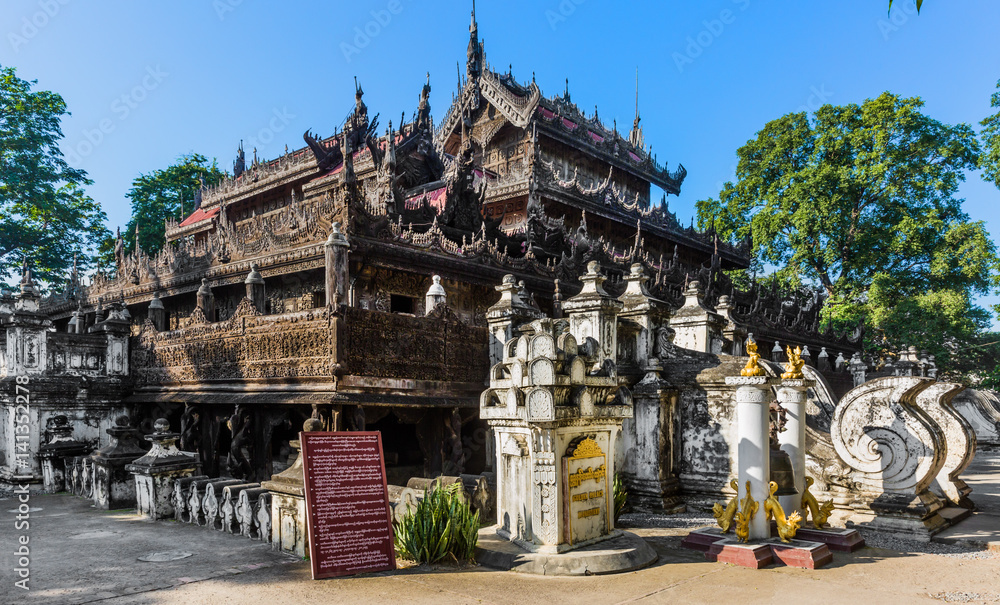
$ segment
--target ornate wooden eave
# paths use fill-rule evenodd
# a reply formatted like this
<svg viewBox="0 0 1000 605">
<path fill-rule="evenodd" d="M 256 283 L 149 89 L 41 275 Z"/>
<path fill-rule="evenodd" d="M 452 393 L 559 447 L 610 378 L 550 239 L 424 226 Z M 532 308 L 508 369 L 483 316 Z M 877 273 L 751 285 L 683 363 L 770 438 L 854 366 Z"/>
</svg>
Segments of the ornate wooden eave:
<svg viewBox="0 0 1000 605">
<path fill-rule="evenodd" d="M 205 188 L 202 193 L 202 208 L 210 209 L 223 203 L 232 204 L 277 187 L 288 184 L 317 172 L 316 161 L 307 146 L 273 160 L 249 167 L 238 177 L 228 178 L 217 185 Z"/>
<path fill-rule="evenodd" d="M 536 117 L 531 124 L 537 126 L 538 133 L 545 135 L 558 142 L 598 158 L 619 170 L 633 176 L 640 178 L 661 188 L 668 194 L 679 195 L 682 182 L 686 176 L 686 171 L 681 165 L 673 175 L 662 169 L 657 169 L 651 161 L 641 160 L 637 163 L 628 158 L 618 156 L 601 146 L 587 140 L 589 136 L 581 136 L 549 121 Z M 606 141 L 611 141 L 610 145 L 619 144 L 626 155 L 635 151 L 630 144 L 616 133 L 602 133 Z M 587 126 L 579 128 L 587 133 Z M 616 136 L 616 141 L 610 138 Z"/>
</svg>

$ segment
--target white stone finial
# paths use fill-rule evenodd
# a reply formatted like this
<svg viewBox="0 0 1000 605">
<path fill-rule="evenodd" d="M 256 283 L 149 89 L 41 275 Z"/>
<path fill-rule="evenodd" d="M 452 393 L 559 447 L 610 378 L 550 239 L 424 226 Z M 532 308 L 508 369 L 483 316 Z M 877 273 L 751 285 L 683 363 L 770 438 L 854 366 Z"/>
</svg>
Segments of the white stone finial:
<svg viewBox="0 0 1000 605">
<path fill-rule="evenodd" d="M 608 296 L 602 287 L 607 278 L 600 272 L 600 264 L 596 261 L 589 261 L 586 267 L 586 273 L 580 277 L 583 287 L 578 297 L 583 297 L 590 295 L 597 294 L 601 296 Z"/>
<path fill-rule="evenodd" d="M 265 283 L 259 271 L 259 266 L 255 263 L 251 263 L 250 268 L 250 272 L 245 280 L 245 284 L 256 284 Z"/>
<path fill-rule="evenodd" d="M 333 221 L 331 224 L 331 229 L 330 234 L 325 244 L 327 246 L 347 246 L 349 243 L 346 237 L 341 230 L 341 224 L 337 221 Z"/>
<path fill-rule="evenodd" d="M 447 300 L 447 294 L 441 283 L 441 277 L 438 275 L 432 275 L 432 283 L 425 296 L 425 314 L 429 315 L 438 305 L 446 304 Z"/>
</svg>

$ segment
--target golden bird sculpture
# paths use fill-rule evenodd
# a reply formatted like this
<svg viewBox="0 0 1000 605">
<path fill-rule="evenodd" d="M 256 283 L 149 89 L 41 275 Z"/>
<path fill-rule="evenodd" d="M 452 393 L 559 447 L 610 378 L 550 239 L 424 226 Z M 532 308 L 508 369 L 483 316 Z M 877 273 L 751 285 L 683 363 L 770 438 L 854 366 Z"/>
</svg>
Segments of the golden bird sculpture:
<svg viewBox="0 0 1000 605">
<path fill-rule="evenodd" d="M 740 502 L 740 509 L 735 515 L 735 533 L 739 541 L 744 543 L 748 541 L 751 521 L 759 509 L 759 503 L 753 499 L 750 489 L 751 485 L 750 481 L 746 481 L 746 495 Z"/>
<path fill-rule="evenodd" d="M 786 517 L 784 511 L 775 494 L 778 488 L 777 482 L 769 482 L 769 490 L 770 494 L 764 504 L 764 509 L 769 521 L 772 517 L 776 521 L 779 538 L 784 542 L 788 542 L 795 536 L 802 522 L 802 516 L 798 511 L 794 511 Z"/>
<path fill-rule="evenodd" d="M 820 528 L 827 524 L 827 521 L 835 508 L 832 499 L 820 505 L 817 499 L 809 490 L 815 480 L 811 477 L 807 476 L 804 478 L 805 486 L 802 497 L 802 504 L 804 513 L 803 522 L 811 515 L 814 528 Z"/>
<path fill-rule="evenodd" d="M 723 533 L 728 533 L 732 526 L 733 520 L 736 513 L 739 499 L 738 490 L 738 483 L 736 479 L 732 479 L 730 483 L 731 488 L 736 491 L 736 495 L 731 499 L 725 507 L 718 503 L 713 504 L 713 515 L 717 522 Z"/>
</svg>

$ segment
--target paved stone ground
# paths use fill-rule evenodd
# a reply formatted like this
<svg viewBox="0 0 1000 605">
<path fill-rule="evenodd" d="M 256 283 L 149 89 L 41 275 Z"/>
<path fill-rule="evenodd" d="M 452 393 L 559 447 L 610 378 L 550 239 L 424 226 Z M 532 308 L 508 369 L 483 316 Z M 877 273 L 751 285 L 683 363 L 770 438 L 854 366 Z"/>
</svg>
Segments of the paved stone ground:
<svg viewBox="0 0 1000 605">
<path fill-rule="evenodd" d="M 974 490 L 971 497 L 977 506 L 977 511 L 964 521 L 938 534 L 934 539 L 941 542 L 979 543 L 993 551 L 1000 551 L 1000 452 L 980 452 L 961 478 Z"/>
<path fill-rule="evenodd" d="M 836 553 L 832 566 L 812 571 L 779 566 L 757 571 L 705 561 L 700 553 L 679 548 L 680 538 L 706 519 L 697 515 L 652 518 L 636 515 L 627 518 L 635 532 L 647 539 L 661 557 L 656 566 L 622 575 L 574 578 L 528 576 L 476 567 L 418 566 L 387 573 L 312 582 L 307 563 L 270 550 L 268 545 L 186 524 L 144 521 L 126 511 L 100 512 L 81 499 L 61 494 L 32 496 L 32 531 L 31 592 L 25 593 L 13 586 L 14 500 L 0 499 L 0 528 L 0 605 L 98 603 L 113 605 L 160 605 L 181 603 L 197 605 L 311 603 L 411 604 L 472 603 L 482 604 L 567 603 L 594 605 L 625 603 L 827 603 L 831 604 L 943 602 L 1000 603 L 1000 553 L 961 543 L 951 545 L 892 542 L 892 548 L 868 547 L 852 554 Z M 1000 535 L 1000 454 L 979 457 L 967 476 L 982 511 L 965 523 L 981 519 L 986 531 Z M 155 552 L 189 551 L 190 557 L 166 562 L 139 562 L 138 558 Z"/>
</svg>

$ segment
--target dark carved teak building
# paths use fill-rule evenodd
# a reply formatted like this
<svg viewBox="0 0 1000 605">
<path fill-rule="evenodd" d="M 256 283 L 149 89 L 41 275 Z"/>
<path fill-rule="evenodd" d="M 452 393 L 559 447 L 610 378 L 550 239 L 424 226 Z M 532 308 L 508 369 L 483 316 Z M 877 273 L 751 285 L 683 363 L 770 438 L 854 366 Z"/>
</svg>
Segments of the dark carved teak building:
<svg viewBox="0 0 1000 605">
<path fill-rule="evenodd" d="M 566 92 L 546 98 L 534 82 L 522 83 L 486 64 L 473 14 L 464 77 L 443 120 L 432 123 L 429 78 L 410 120 L 387 121 L 370 111 L 358 85 L 352 111 L 331 137 L 304 134 L 306 146 L 269 162 L 247 161 L 241 147 L 230 180 L 202 191 L 197 209 L 182 221 L 166 224 L 167 245 L 156 255 L 118 253 L 116 272 L 82 285 L 74 278 L 65 294 L 43 301 L 42 308 L 57 332 L 86 332 L 112 308 L 131 323 L 128 376 L 119 386 L 127 408 L 146 423 L 163 416 L 182 431 L 181 448 L 200 452 L 206 474 L 262 480 L 287 464 L 288 446 L 307 416 L 319 417 L 327 428 L 382 430 L 391 482 L 414 475 L 477 473 L 485 469 L 493 448 L 478 415 L 478 402 L 491 366 L 486 310 L 499 298 L 494 288 L 508 272 L 517 276 L 526 301 L 559 317 L 561 300 L 579 291 L 578 277 L 590 260 L 600 261 L 611 294 L 621 293 L 631 264 L 641 264 L 651 293 L 677 310 L 690 283 L 699 283 L 701 302 L 721 319 L 709 352 L 740 352 L 748 330 L 763 344 L 798 343 L 849 353 L 856 348 L 847 340 L 818 332 L 820 300 L 809 295 L 754 288 L 737 290 L 722 271 L 748 267 L 748 243 L 736 247 L 679 223 L 663 201 L 651 201 L 651 186 L 678 195 L 687 171 L 681 166 L 669 171 L 645 147 L 638 114 L 627 134 L 581 112 Z M 439 275 L 447 303 L 431 287 Z"/>
</svg>

